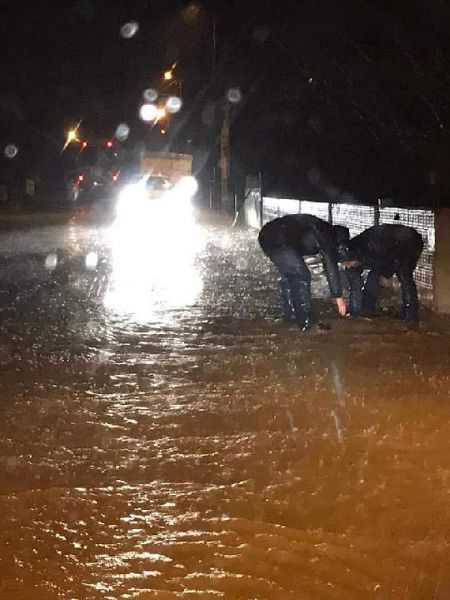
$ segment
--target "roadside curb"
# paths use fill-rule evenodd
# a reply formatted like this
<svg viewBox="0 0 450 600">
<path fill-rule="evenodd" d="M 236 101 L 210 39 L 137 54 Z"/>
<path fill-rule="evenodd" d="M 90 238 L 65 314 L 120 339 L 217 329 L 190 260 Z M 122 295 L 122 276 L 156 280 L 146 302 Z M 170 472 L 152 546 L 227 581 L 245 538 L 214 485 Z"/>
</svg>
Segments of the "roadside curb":
<svg viewBox="0 0 450 600">
<path fill-rule="evenodd" d="M 0 212 L 0 227 L 16 227 L 62 225 L 68 222 L 73 214 L 73 211 L 51 211 L 53 212 L 31 213 L 24 213 Z"/>
</svg>

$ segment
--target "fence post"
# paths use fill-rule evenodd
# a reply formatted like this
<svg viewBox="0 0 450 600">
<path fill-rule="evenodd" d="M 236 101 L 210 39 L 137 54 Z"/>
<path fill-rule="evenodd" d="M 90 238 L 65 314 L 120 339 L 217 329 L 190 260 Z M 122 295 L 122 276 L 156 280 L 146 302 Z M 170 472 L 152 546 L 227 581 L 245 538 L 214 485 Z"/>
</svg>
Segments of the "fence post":
<svg viewBox="0 0 450 600">
<path fill-rule="evenodd" d="M 263 186 L 263 181 L 262 174 L 260 171 L 258 175 L 259 183 L 260 203 L 260 225 L 261 229 L 264 224 L 264 207 Z"/>
<path fill-rule="evenodd" d="M 377 201 L 377 203 L 374 209 L 374 225 L 377 226 L 380 224 L 380 201 Z"/>
<path fill-rule="evenodd" d="M 441 209 L 436 211 L 435 216 L 435 250 L 434 265 L 433 302 L 435 311 L 450 314 L 450 237 L 448 233 L 450 230 L 450 209 Z"/>
<path fill-rule="evenodd" d="M 328 221 L 332 226 L 333 222 L 333 204 L 334 203 L 330 202 L 328 204 Z"/>
</svg>

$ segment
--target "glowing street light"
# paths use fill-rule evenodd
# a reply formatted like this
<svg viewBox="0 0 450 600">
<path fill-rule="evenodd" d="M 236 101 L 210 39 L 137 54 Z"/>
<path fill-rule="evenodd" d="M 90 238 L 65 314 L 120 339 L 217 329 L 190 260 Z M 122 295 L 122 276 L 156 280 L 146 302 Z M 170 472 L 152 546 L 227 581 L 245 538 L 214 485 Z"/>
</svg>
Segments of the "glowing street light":
<svg viewBox="0 0 450 600">
<path fill-rule="evenodd" d="M 66 140 L 63 148 L 63 152 L 71 143 L 75 142 L 78 143 L 80 142 L 78 135 L 79 131 L 80 124 L 81 126 L 81 121 L 79 121 L 77 125 L 73 128 L 68 131 L 67 134 Z"/>
<path fill-rule="evenodd" d="M 174 79 L 174 69 L 176 68 L 177 64 L 176 62 L 172 64 L 170 68 L 165 71 L 164 70 L 163 77 L 164 81 L 170 82 L 171 81 Z"/>
<path fill-rule="evenodd" d="M 77 142 L 79 141 L 78 134 L 77 130 L 72 129 L 71 131 L 70 129 L 67 135 L 67 143 Z"/>
<path fill-rule="evenodd" d="M 145 104 L 141 106 L 140 113 L 140 118 L 145 122 L 154 122 L 155 124 L 159 121 L 164 120 L 167 116 L 167 110 L 163 107 L 157 106 L 153 104 Z"/>
</svg>

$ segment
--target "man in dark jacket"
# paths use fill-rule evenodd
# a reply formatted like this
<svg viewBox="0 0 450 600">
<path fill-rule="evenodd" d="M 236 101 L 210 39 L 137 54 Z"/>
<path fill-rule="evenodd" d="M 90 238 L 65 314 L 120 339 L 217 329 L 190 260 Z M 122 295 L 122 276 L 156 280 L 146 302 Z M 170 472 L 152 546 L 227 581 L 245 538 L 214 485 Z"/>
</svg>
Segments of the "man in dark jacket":
<svg viewBox="0 0 450 600">
<path fill-rule="evenodd" d="M 339 248 L 340 259 L 346 269 L 350 287 L 350 312 L 354 317 L 363 314 L 373 314 L 376 309 L 380 277 L 390 278 L 396 273 L 401 285 L 402 301 L 402 318 L 408 321 L 417 321 L 419 308 L 416 284 L 413 277 L 414 271 L 423 248 L 423 240 L 419 233 L 413 228 L 398 224 L 387 224 L 371 227 L 352 239 L 346 244 L 341 244 Z M 362 277 L 362 272 L 368 269 L 369 273 L 365 283 Z"/>
<path fill-rule="evenodd" d="M 339 314 L 345 316 L 347 308 L 342 293 L 342 288 L 337 261 L 338 257 L 337 252 L 338 244 L 346 244 L 349 239 L 349 232 L 347 228 L 338 226 L 334 227 L 322 220 L 314 216 L 305 214 L 293 214 L 278 218 L 264 225 L 259 234 L 258 240 L 263 251 L 271 260 L 279 271 L 281 276 L 280 283 L 282 307 L 284 317 L 288 320 L 295 320 L 303 331 L 309 329 L 313 323 L 311 304 L 311 274 L 304 261 L 304 256 L 321 254 L 325 272 L 331 295 L 336 303 Z"/>
</svg>

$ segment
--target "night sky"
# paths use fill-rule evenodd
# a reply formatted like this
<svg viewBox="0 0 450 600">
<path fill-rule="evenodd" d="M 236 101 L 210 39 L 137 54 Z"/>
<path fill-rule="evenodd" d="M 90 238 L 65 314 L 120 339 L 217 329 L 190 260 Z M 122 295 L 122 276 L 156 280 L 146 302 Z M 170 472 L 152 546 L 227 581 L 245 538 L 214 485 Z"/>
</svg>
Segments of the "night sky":
<svg viewBox="0 0 450 600">
<path fill-rule="evenodd" d="M 13 168 L 19 172 L 38 171 L 54 176 L 61 167 L 61 149 L 66 128 L 83 118 L 82 132 L 88 138 L 110 138 L 118 124 L 125 121 L 132 129 L 127 144 L 152 143 L 152 133 L 137 117 L 143 90 L 159 83 L 163 71 L 176 61 L 176 75 L 183 82 L 183 111 L 173 119 L 165 144 L 174 150 L 190 148 L 205 157 L 219 130 L 225 95 L 231 87 L 240 87 L 243 100 L 232 109 L 233 174 L 262 172 L 268 190 L 287 194 L 312 193 L 325 199 L 350 194 L 358 200 L 374 202 L 379 196 L 390 196 L 403 203 L 417 204 L 447 199 L 449 187 L 450 59 L 450 5 L 444 0 L 409 2 L 306 0 L 302 2 L 266 2 L 145 0 L 115 3 L 104 0 L 79 0 L 60 3 L 1 2 L 1 17 L 4 54 L 0 98 L 1 123 L 0 144 L 16 143 L 20 150 L 13 167 L 2 153 L 0 178 Z M 139 32 L 129 40 L 120 36 L 120 27 L 131 20 L 139 23 Z M 216 54 L 213 50 L 213 22 L 216 27 Z"/>
</svg>

